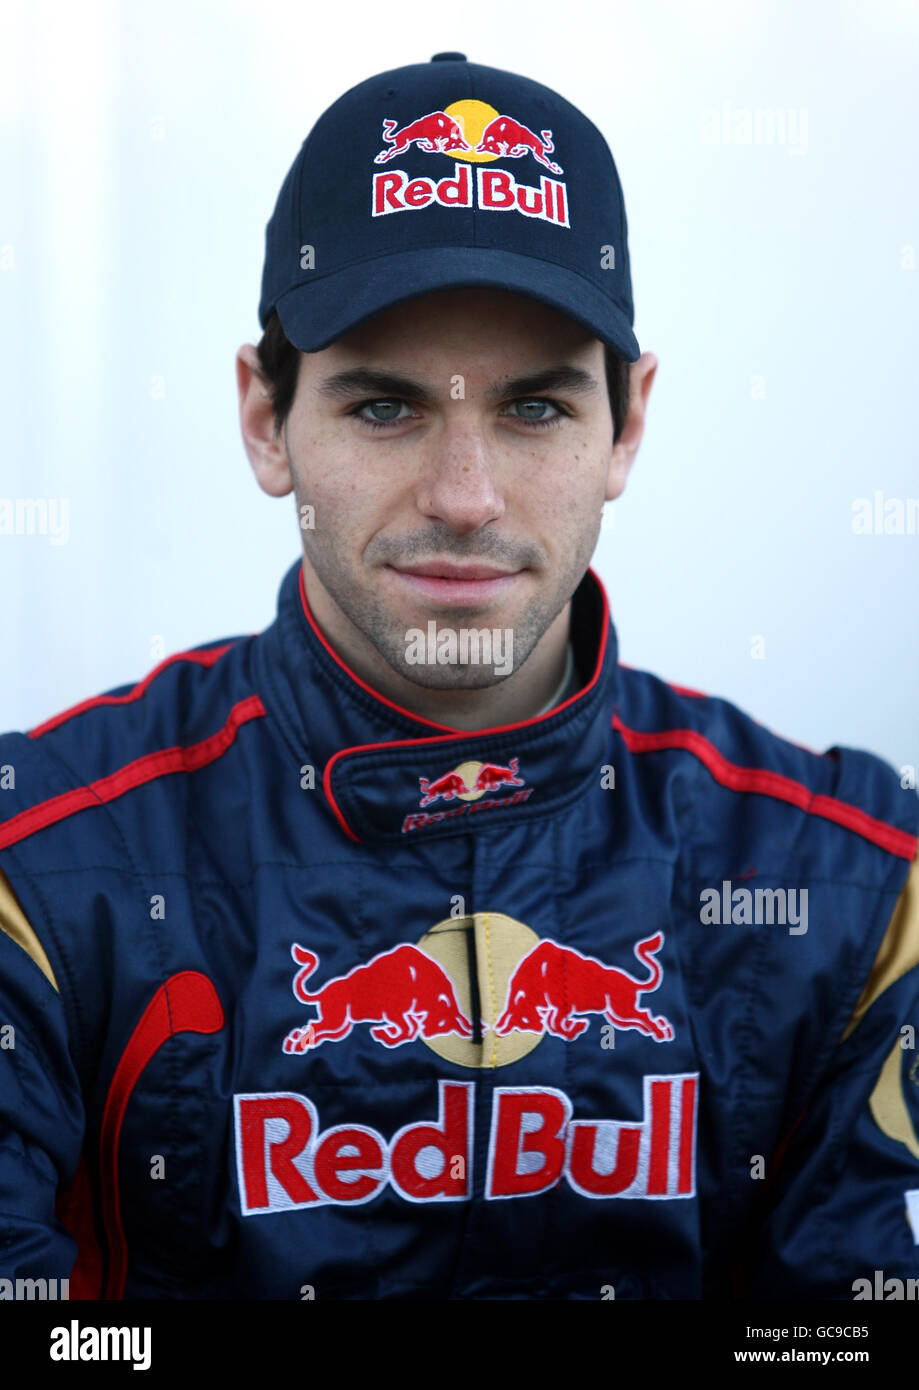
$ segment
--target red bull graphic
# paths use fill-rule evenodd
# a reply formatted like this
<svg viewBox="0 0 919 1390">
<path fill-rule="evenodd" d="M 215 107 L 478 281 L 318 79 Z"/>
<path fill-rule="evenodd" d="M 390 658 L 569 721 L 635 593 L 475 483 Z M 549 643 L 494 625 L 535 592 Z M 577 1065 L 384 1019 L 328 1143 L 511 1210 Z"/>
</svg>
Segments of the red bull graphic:
<svg viewBox="0 0 919 1390">
<path fill-rule="evenodd" d="M 452 800 L 470 791 L 463 777 L 457 772 L 451 771 L 436 779 L 432 782 L 422 776 L 419 780 L 422 795 L 419 805 L 424 807 L 441 798 L 447 801 Z"/>
<path fill-rule="evenodd" d="M 370 214 L 374 217 L 421 210 L 430 206 L 476 208 L 486 211 L 512 212 L 570 228 L 566 185 L 557 178 L 541 176 L 539 188 L 519 182 L 508 169 L 487 167 L 495 160 L 520 159 L 528 156 L 555 176 L 564 173 L 562 166 L 549 157 L 554 150 L 552 130 L 544 129 L 537 134 L 527 124 L 477 99 L 463 99 L 402 124 L 395 118 L 384 118 L 382 132 L 383 147 L 374 157 L 374 164 L 383 165 L 412 150 L 454 159 L 452 175 L 411 177 L 404 169 L 393 168 L 373 176 Z M 470 167 L 478 164 L 474 184 Z"/>
<path fill-rule="evenodd" d="M 403 834 L 448 819 L 481 811 L 514 806 L 528 800 L 534 789 L 525 785 L 525 778 L 519 775 L 519 759 L 513 756 L 506 765 L 489 762 L 468 761 L 432 780 L 419 777 L 420 792 L 419 811 L 405 816 L 402 826 Z M 497 799 L 479 800 L 487 793 L 499 790 L 504 787 L 524 788 L 511 796 Z M 465 803 L 446 811 L 428 812 L 425 808 L 440 800 L 449 803 L 458 801 Z"/>
<path fill-rule="evenodd" d="M 414 144 L 427 153 L 447 153 L 457 151 L 468 151 L 471 147 L 465 139 L 460 124 L 442 111 L 433 111 L 398 129 L 398 121 L 391 119 L 383 119 L 383 138 L 389 147 L 382 150 L 375 156 L 374 163 L 383 164 L 406 151 Z"/>
<path fill-rule="evenodd" d="M 445 820 L 480 812 L 513 807 L 527 801 L 535 790 L 531 786 L 515 792 L 512 796 L 496 799 L 489 799 L 472 804 L 466 804 L 444 811 L 429 812 L 421 810 L 406 815 L 401 828 L 403 833 L 409 833 L 421 828 L 427 827 Z"/>
<path fill-rule="evenodd" d="M 510 759 L 507 766 L 491 763 L 483 764 L 477 775 L 474 790 L 483 792 L 496 790 L 503 786 L 524 786 L 524 779 L 518 776 L 519 762 L 516 757 Z"/>
<path fill-rule="evenodd" d="M 473 1024 L 461 1006 L 453 979 L 440 961 L 417 945 L 401 943 L 312 991 L 307 985 L 320 963 L 316 953 L 295 942 L 290 953 L 298 967 L 291 986 L 296 999 L 319 1010 L 308 1024 L 292 1029 L 282 1041 L 285 1054 L 302 1054 L 327 1042 L 344 1040 L 361 1022 L 370 1024 L 370 1038 L 388 1048 L 450 1035 L 465 1039 L 473 1038 Z M 658 989 L 665 972 L 656 957 L 665 940 L 660 931 L 634 944 L 634 953 L 650 972 L 644 980 L 549 939 L 543 939 L 521 956 L 509 975 L 502 1011 L 494 1023 L 494 1034 L 501 1038 L 513 1033 L 546 1033 L 570 1043 L 582 1036 L 590 1026 L 589 1014 L 598 1014 L 618 1030 L 634 1030 L 660 1044 L 672 1041 L 676 1033 L 670 1021 L 638 1005 L 638 996 Z M 489 1022 L 480 1018 L 482 1032 L 489 1031 Z"/>
<path fill-rule="evenodd" d="M 327 1041 L 339 1041 L 350 1035 L 356 1023 L 371 1023 L 370 1036 L 389 1049 L 400 1046 L 419 1037 L 426 1038 L 452 1033 L 471 1038 L 474 1027 L 460 1009 L 451 980 L 439 963 L 415 946 L 403 943 L 311 992 L 306 985 L 319 963 L 318 955 L 295 942 L 291 949 L 292 958 L 300 967 L 293 981 L 294 996 L 303 1003 L 318 1006 L 319 1016 L 304 1027 L 294 1028 L 283 1040 L 284 1053 L 302 1053 Z"/>
<path fill-rule="evenodd" d="M 551 130 L 545 128 L 538 137 L 526 126 L 506 115 L 499 115 L 490 122 L 475 148 L 477 152 L 488 152 L 500 157 L 517 158 L 529 154 L 556 174 L 563 174 L 563 168 L 546 157 L 554 150 Z"/>
<path fill-rule="evenodd" d="M 585 1014 L 599 1014 L 618 1029 L 635 1029 L 659 1042 L 670 1042 L 674 1036 L 674 1029 L 665 1017 L 654 1017 L 638 1004 L 638 995 L 656 990 L 663 977 L 663 969 L 655 957 L 665 941 L 662 931 L 636 943 L 634 953 L 650 972 L 647 980 L 641 980 L 572 949 L 545 938 L 519 962 L 510 980 L 504 1009 L 494 1028 L 499 1037 L 516 1030 L 542 1032 L 571 1041 L 582 1035 L 590 1026 Z"/>
<path fill-rule="evenodd" d="M 322 1132 L 316 1104 L 307 1096 L 287 1091 L 234 1095 L 234 1123 L 239 1197 L 243 1217 L 328 1205 L 359 1205 L 370 1201 L 389 1188 L 398 1196 L 410 1202 L 469 1201 L 473 1193 L 475 1083 L 438 1080 L 438 1120 L 421 1120 L 400 1127 L 388 1142 L 381 1132 L 365 1124 L 337 1124 Z M 642 1117 L 638 1120 L 576 1119 L 567 1093 L 552 1087 L 501 1087 L 494 1089 L 484 1193 L 487 1200 L 534 1197 L 564 1182 L 578 1195 L 591 1199 L 638 1198 L 664 1200 L 692 1198 L 695 1194 L 698 1072 L 642 1077 Z"/>
<path fill-rule="evenodd" d="M 467 1201 L 477 1189 L 489 1201 L 535 1196 L 563 1185 L 584 1198 L 680 1199 L 695 1196 L 698 1072 L 643 1075 L 640 1112 L 617 1118 L 577 1117 L 566 1092 L 543 1084 L 493 1087 L 487 1165 L 476 1187 L 473 1166 L 476 1083 L 438 1080 L 438 1115 L 404 1124 L 390 1138 L 365 1123 L 336 1123 L 323 1131 L 315 1101 L 308 1095 L 287 1091 L 234 1095 L 237 1172 L 243 1216 L 325 1205 L 352 1205 L 371 1201 L 388 1189 L 406 1201 Z M 320 962 L 316 953 L 294 942 L 290 952 L 297 967 L 291 987 L 297 1001 L 316 1007 L 317 1017 L 286 1035 L 282 1051 L 295 1056 L 350 1035 L 358 1023 L 370 1024 L 368 1037 L 389 1050 L 411 1041 L 427 1042 L 435 1053 L 453 1036 L 460 1051 L 450 1060 L 469 1067 L 503 1064 L 484 1058 L 489 1045 L 466 1049 L 475 1029 L 465 1010 L 471 987 L 460 974 L 467 957 L 461 932 L 484 925 L 476 915 L 440 922 L 421 938 L 429 950 L 403 942 L 313 990 L 308 986 Z M 592 1013 L 659 1044 L 675 1038 L 671 1023 L 639 1006 L 639 995 L 658 989 L 664 973 L 656 957 L 665 943 L 663 930 L 637 941 L 632 949 L 649 973 L 643 980 L 549 939 L 538 940 L 530 928 L 501 913 L 486 913 L 487 928 L 518 947 L 504 966 L 496 961 L 502 1012 L 476 1018 L 487 1037 L 547 1033 L 568 1043 L 584 1035 Z M 506 764 L 463 764 L 456 770 L 467 790 L 518 776 L 515 758 Z M 529 1056 L 534 1043 L 502 1063 Z"/>
<path fill-rule="evenodd" d="M 453 176 L 437 180 L 424 176 L 412 178 L 405 170 L 397 169 L 374 175 L 372 187 L 371 214 L 375 217 L 405 211 L 413 211 L 436 204 L 443 207 L 476 207 L 484 211 L 511 211 L 561 226 L 570 227 L 565 183 L 542 176 L 539 189 L 517 182 L 511 172 L 501 169 L 478 168 L 473 202 L 473 186 L 468 167 L 456 164 Z"/>
<path fill-rule="evenodd" d="M 525 780 L 519 776 L 519 761 L 515 756 L 506 766 L 488 762 L 480 765 L 472 786 L 468 785 L 460 770 L 453 770 L 432 782 L 422 776 L 419 780 L 422 796 L 418 805 L 425 807 L 440 798 L 449 801 L 465 794 L 491 792 L 503 786 L 525 786 Z"/>
<path fill-rule="evenodd" d="M 696 1112 L 698 1073 L 643 1076 L 643 1119 L 637 1122 L 573 1120 L 573 1106 L 566 1093 L 555 1088 L 497 1088 L 494 1092 L 485 1197 L 492 1200 L 536 1195 L 555 1187 L 563 1176 L 578 1194 L 591 1198 L 683 1198 L 695 1194 Z"/>
</svg>

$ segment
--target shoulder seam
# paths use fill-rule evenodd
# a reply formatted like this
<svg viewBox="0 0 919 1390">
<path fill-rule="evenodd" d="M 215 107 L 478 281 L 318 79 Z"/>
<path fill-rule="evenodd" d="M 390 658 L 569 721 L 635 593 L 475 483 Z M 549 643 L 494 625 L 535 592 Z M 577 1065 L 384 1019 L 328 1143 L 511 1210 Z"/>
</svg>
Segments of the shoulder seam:
<svg viewBox="0 0 919 1390">
<path fill-rule="evenodd" d="M 143 696 L 153 682 L 163 671 L 176 662 L 187 661 L 206 667 L 213 666 L 225 653 L 245 638 L 236 638 L 217 646 L 201 649 L 191 649 L 174 654 L 164 659 L 126 693 L 122 695 L 102 694 L 88 698 L 54 715 L 44 722 L 28 731 L 27 736 L 35 740 L 91 708 L 132 703 Z"/>
<path fill-rule="evenodd" d="M 5 849 L 41 830 L 89 807 L 103 805 L 156 778 L 178 772 L 191 773 L 216 760 L 232 745 L 241 726 L 253 719 L 265 716 L 267 711 L 256 693 L 233 704 L 223 725 L 212 735 L 192 745 L 177 745 L 145 754 L 104 777 L 75 787 L 23 810 L 0 826 L 0 849 Z"/>
<path fill-rule="evenodd" d="M 629 751 L 635 753 L 676 750 L 688 751 L 699 760 L 719 784 L 735 792 L 762 794 L 795 806 L 807 814 L 815 815 L 840 825 L 897 857 L 911 860 L 916 854 L 919 837 L 874 817 L 857 807 L 836 798 L 814 792 L 803 783 L 769 769 L 747 767 L 730 761 L 703 735 L 692 729 L 669 729 L 652 732 L 639 731 L 626 726 L 615 713 L 611 722 L 622 737 Z"/>
</svg>

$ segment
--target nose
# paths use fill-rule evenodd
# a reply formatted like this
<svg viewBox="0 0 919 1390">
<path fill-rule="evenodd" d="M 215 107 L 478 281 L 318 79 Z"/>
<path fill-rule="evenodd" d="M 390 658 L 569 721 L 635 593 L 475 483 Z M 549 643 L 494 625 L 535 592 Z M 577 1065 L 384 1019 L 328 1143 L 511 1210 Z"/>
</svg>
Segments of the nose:
<svg viewBox="0 0 919 1390">
<path fill-rule="evenodd" d="M 417 486 L 417 504 L 423 515 L 441 520 L 457 532 L 471 532 L 504 515 L 505 505 L 496 470 L 496 459 L 480 427 L 470 421 L 449 423 L 430 440 L 430 451 Z"/>
</svg>

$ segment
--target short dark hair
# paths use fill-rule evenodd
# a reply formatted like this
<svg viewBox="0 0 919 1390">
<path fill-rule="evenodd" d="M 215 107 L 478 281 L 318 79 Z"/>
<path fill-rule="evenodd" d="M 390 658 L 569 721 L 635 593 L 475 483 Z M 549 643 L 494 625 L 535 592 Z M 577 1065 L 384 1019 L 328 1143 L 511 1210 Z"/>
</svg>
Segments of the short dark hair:
<svg viewBox="0 0 919 1390">
<path fill-rule="evenodd" d="M 275 419 L 275 434 L 280 433 L 291 408 L 296 392 L 300 361 L 300 351 L 291 344 L 285 335 L 276 311 L 272 310 L 262 337 L 257 346 L 257 352 L 262 371 L 269 387 Z M 605 352 L 606 376 L 614 427 L 614 442 L 618 439 L 623 428 L 629 400 L 629 363 L 607 346 Z"/>
</svg>

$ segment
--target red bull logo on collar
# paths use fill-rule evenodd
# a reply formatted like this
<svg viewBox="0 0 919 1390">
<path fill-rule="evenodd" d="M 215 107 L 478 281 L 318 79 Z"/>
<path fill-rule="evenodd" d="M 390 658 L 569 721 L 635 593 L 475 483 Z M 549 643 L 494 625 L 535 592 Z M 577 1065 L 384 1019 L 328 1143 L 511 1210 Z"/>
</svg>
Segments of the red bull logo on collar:
<svg viewBox="0 0 919 1390">
<path fill-rule="evenodd" d="M 442 155 L 454 159 L 453 176 L 413 178 L 403 170 L 394 168 L 373 176 L 371 210 L 373 217 L 404 211 L 413 211 L 436 204 L 443 207 L 477 207 L 486 211 L 511 211 L 561 226 L 570 227 L 566 184 L 542 174 L 538 188 L 518 182 L 511 170 L 487 168 L 494 160 L 531 159 L 554 175 L 562 175 L 563 167 L 550 157 L 554 150 L 552 129 L 534 130 L 511 114 L 501 113 L 487 103 L 469 98 L 420 116 L 400 125 L 397 119 L 384 117 L 382 131 L 383 148 L 373 157 L 376 164 L 385 165 L 414 148 L 427 154 Z M 475 185 L 469 165 L 477 164 Z"/>
<path fill-rule="evenodd" d="M 419 812 L 406 814 L 402 827 L 403 834 L 451 818 L 479 811 L 512 806 L 527 801 L 534 788 L 526 786 L 524 777 L 519 774 L 519 759 L 513 756 L 506 765 L 493 762 L 467 761 L 433 779 L 419 777 L 420 793 Z M 488 793 L 497 791 L 504 787 L 525 789 L 496 800 L 479 800 Z M 450 810 L 429 813 L 424 809 L 438 801 L 463 804 L 453 806 Z"/>
<path fill-rule="evenodd" d="M 470 800 L 504 786 L 524 786 L 524 779 L 519 776 L 519 760 L 514 756 L 506 766 L 490 762 L 482 763 L 465 763 L 432 782 L 422 776 L 419 780 L 422 795 L 419 805 L 425 807 L 440 798 L 449 801 L 459 797 Z M 471 785 L 466 781 L 471 772 L 473 779 Z"/>
</svg>

